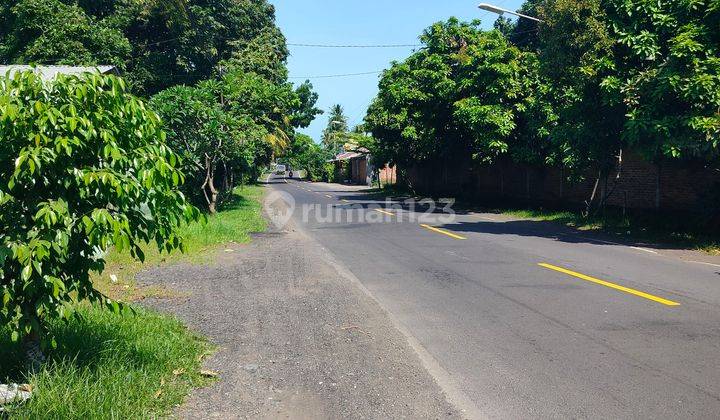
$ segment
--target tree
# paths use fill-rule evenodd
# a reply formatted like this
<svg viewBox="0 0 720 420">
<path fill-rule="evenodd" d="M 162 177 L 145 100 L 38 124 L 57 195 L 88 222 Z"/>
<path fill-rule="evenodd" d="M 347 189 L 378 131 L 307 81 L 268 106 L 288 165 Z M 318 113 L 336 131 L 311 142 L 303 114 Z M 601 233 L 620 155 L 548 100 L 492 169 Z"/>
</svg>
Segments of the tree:
<svg viewBox="0 0 720 420">
<path fill-rule="evenodd" d="M 323 114 L 323 111 L 315 107 L 318 99 L 318 94 L 312 90 L 314 86 L 307 80 L 294 91 L 299 101 L 296 107 L 292 111 L 291 123 L 296 128 L 307 128 L 317 116 Z"/>
<path fill-rule="evenodd" d="M 16 2 L 4 1 L 0 5 L 0 61 L 5 62 L 31 63 L 84 64 L 110 64 L 124 68 L 125 60 L 130 54 L 132 48 L 129 41 L 120 30 L 104 22 L 98 22 L 93 19 L 77 4 L 68 4 L 58 0 L 21 0 Z"/>
<path fill-rule="evenodd" d="M 547 88 L 539 76 L 537 60 L 533 53 L 522 51 L 511 45 L 499 30 L 484 32 L 478 28 L 480 22 L 464 23 L 452 19 L 446 22 L 436 23 L 425 31 L 421 39 L 426 46 L 402 62 L 393 64 L 382 76 L 377 97 L 369 109 L 366 122 L 378 142 L 378 153 L 401 166 L 409 166 L 419 162 L 437 159 L 456 159 L 469 154 L 477 162 L 491 162 L 501 156 L 512 154 L 518 159 L 528 161 L 544 161 L 550 153 L 548 134 L 553 120 L 552 110 L 543 101 Z"/>
<path fill-rule="evenodd" d="M 154 96 L 151 101 L 151 105 L 161 116 L 168 134 L 168 145 L 182 157 L 183 168 L 188 177 L 186 185 L 186 193 L 198 203 L 202 202 L 204 207 L 211 213 L 215 213 L 223 198 L 231 193 L 235 183 L 235 173 L 241 178 L 246 174 L 252 174 L 255 163 L 255 148 L 259 142 L 265 139 L 268 133 L 264 127 L 256 123 L 247 115 L 234 113 L 221 102 L 225 87 L 218 81 L 201 82 L 197 87 L 177 86 L 166 90 Z"/>
<path fill-rule="evenodd" d="M 144 260 L 141 244 L 155 242 L 160 250 L 170 251 L 183 246 L 176 230 L 180 224 L 198 219 L 199 212 L 188 203 L 178 189 L 184 177 L 178 166 L 179 158 L 166 145 L 159 118 L 139 100 L 128 93 L 125 83 L 119 78 L 96 74 L 79 77 L 58 77 L 53 83 L 45 83 L 32 72 L 16 73 L 12 78 L 0 78 L 0 209 L 0 322 L 10 328 L 14 340 L 23 339 L 28 356 L 36 367 L 43 357 L 40 348 L 55 343 L 47 334 L 46 322 L 52 318 L 68 318 L 73 310 L 70 302 L 88 299 L 118 311 L 119 305 L 93 288 L 89 273 L 103 271 L 105 264 L 104 256 L 110 247 L 129 251 L 134 258 Z"/>
<path fill-rule="evenodd" d="M 587 202 L 587 212 L 603 207 L 614 188 L 608 184 L 610 174 L 614 172 L 616 183 L 621 173 L 622 153 L 625 147 L 622 141 L 622 128 L 627 111 L 622 101 L 602 86 L 602 81 L 613 73 L 613 47 L 616 42 L 609 28 L 606 13 L 599 0 L 548 0 L 538 7 L 538 14 L 544 22 L 540 29 L 539 52 L 541 71 L 551 84 L 553 105 L 558 115 L 558 124 L 552 131 L 551 137 L 559 149 L 564 150 L 563 165 L 575 178 L 585 177 L 589 170 L 596 172 L 595 187 Z M 605 194 L 597 194 L 600 189 Z"/>
<path fill-rule="evenodd" d="M 347 118 L 344 114 L 344 110 L 341 105 L 337 104 L 331 107 L 327 126 L 323 132 L 322 137 L 322 142 L 326 148 L 333 153 L 337 153 L 344 143 L 344 136 L 348 131 L 348 125 Z"/>
<path fill-rule="evenodd" d="M 332 157 L 330 153 L 319 145 L 315 143 L 311 137 L 297 132 L 294 137 L 293 141 L 284 159 L 289 163 L 292 168 L 306 170 L 308 179 L 315 181 L 321 180 L 325 173 L 325 167 L 326 161 Z"/>
<path fill-rule="evenodd" d="M 238 68 L 228 70 L 227 74 L 223 76 L 221 83 L 224 94 L 225 105 L 232 114 L 246 116 L 256 123 L 264 127 L 266 131 L 266 140 L 272 147 L 275 155 L 281 155 L 285 149 L 289 146 L 293 132 L 292 119 L 292 112 L 300 106 L 299 100 L 289 83 L 277 84 L 255 73 L 247 73 Z"/>
<path fill-rule="evenodd" d="M 171 86 L 182 84 L 190 85 L 213 76 L 218 63 L 234 58 L 250 67 L 259 66 L 270 80 L 284 81 L 287 77 L 285 66 L 288 53 L 284 38 L 275 24 L 274 8 L 264 0 L 148 0 L 138 1 L 116 0 L 3 0 L 0 4 L 0 62 L 9 63 L 67 64 L 80 65 L 114 64 L 120 68 L 135 92 L 145 95 L 151 95 Z"/>
<path fill-rule="evenodd" d="M 720 1 L 701 1 L 649 2 L 634 0 L 624 0 L 615 2 L 603 2 L 613 37 L 617 40 L 613 49 L 613 72 L 601 81 L 601 85 L 610 95 L 623 103 L 627 110 L 622 135 L 624 140 L 630 147 L 656 162 L 667 159 L 698 159 L 706 161 L 717 159 L 720 154 L 720 33 L 718 29 L 720 21 Z"/>
</svg>

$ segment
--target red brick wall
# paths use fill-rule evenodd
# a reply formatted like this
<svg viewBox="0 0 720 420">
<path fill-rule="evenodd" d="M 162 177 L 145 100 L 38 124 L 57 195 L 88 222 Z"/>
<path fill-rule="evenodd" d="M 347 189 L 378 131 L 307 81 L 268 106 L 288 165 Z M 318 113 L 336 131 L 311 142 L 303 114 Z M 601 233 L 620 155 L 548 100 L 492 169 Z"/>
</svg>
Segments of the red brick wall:
<svg viewBox="0 0 720 420">
<path fill-rule="evenodd" d="M 396 166 L 386 166 L 381 168 L 379 173 L 379 177 L 381 184 L 385 185 L 390 184 L 395 184 L 397 181 L 397 177 Z"/>
<path fill-rule="evenodd" d="M 481 199 L 485 197 L 505 197 L 541 203 L 574 204 L 580 205 L 590 198 L 594 186 L 596 174 L 590 170 L 583 181 L 569 183 L 561 168 L 538 168 L 510 162 L 500 162 L 492 165 L 473 168 L 468 160 L 450 164 L 434 162 L 415 166 L 408 171 L 408 182 L 417 190 L 426 194 L 460 196 L 473 199 Z M 615 184 L 615 172 L 608 179 L 607 188 L 614 190 L 607 203 L 614 206 L 641 209 L 681 210 L 698 211 L 703 206 L 701 196 L 712 185 L 720 182 L 720 170 L 707 167 L 701 163 L 666 163 L 659 166 L 644 160 L 638 155 L 625 153 L 620 176 Z M 606 186 L 601 182 L 597 189 L 599 195 Z"/>
</svg>

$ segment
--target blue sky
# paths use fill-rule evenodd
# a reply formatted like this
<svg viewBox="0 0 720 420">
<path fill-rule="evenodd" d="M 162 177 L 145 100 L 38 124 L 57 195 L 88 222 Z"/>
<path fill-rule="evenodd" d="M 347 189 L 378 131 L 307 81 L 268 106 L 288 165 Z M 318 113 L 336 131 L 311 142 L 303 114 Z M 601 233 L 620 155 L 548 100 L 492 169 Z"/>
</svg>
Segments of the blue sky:
<svg viewBox="0 0 720 420">
<path fill-rule="evenodd" d="M 402 44 L 416 44 L 423 29 L 438 21 L 454 16 L 464 20 L 481 19 L 484 27 L 491 28 L 496 16 L 476 8 L 481 0 L 383 0 L 368 0 L 358 1 L 336 0 L 269 0 L 276 8 L 277 23 L 290 43 L 348 45 Z M 289 71 L 293 82 L 300 83 L 304 77 L 380 71 L 388 67 L 391 61 L 405 59 L 414 48 L 314 48 L 290 46 Z M 318 106 L 326 111 L 332 104 L 338 103 L 343 106 L 351 126 L 361 123 L 368 105 L 377 92 L 378 74 L 331 78 L 310 78 L 319 97 Z M 303 130 L 317 141 L 327 122 L 327 113 L 318 117 L 308 129 Z M 511 10 L 519 9 L 522 0 L 483 0 Z"/>
</svg>

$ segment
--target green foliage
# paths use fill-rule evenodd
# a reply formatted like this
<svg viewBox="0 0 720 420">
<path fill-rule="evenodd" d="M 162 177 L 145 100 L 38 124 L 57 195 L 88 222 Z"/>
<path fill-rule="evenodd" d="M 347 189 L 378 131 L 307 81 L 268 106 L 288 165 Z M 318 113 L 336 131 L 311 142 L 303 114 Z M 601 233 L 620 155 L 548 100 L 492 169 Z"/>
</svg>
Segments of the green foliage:
<svg viewBox="0 0 720 420">
<path fill-rule="evenodd" d="M 312 181 L 320 181 L 326 179 L 327 174 L 325 169 L 326 161 L 332 158 L 332 154 L 328 151 L 313 141 L 313 139 L 306 135 L 298 133 L 296 134 L 284 160 L 288 162 L 291 168 L 305 170 L 308 178 Z"/>
<path fill-rule="evenodd" d="M 81 78 L 59 76 L 53 83 L 45 83 L 31 71 L 0 79 L 0 179 L 0 297 L 2 304 L 0 323 L 9 326 L 15 339 L 25 335 L 46 333 L 46 320 L 53 318 L 68 318 L 72 310 L 69 302 L 86 299 L 97 301 L 117 310 L 118 305 L 94 289 L 90 279 L 90 272 L 102 272 L 105 264 L 103 256 L 110 247 L 129 251 L 134 258 L 144 259 L 141 244 L 151 242 L 168 252 L 183 245 L 175 230 L 185 221 L 196 220 L 199 214 L 178 190 L 184 177 L 178 166 L 179 157 L 166 145 L 158 116 L 147 109 L 143 103 L 128 93 L 124 81 L 112 76 L 88 75 Z"/>
<path fill-rule="evenodd" d="M 323 114 L 323 111 L 315 107 L 318 99 L 318 94 L 312 90 L 313 86 L 309 81 L 305 81 L 294 91 L 299 101 L 293 110 L 291 120 L 292 125 L 296 128 L 307 128 L 317 116 Z"/>
<path fill-rule="evenodd" d="M 550 126 L 554 117 L 551 107 L 546 106 L 541 99 L 548 92 L 538 74 L 538 64 L 534 54 L 522 51 L 510 44 L 499 31 L 482 32 L 479 28 L 479 22 L 465 23 L 452 19 L 446 22 L 438 23 L 426 30 L 421 39 L 426 46 L 403 62 L 394 64 L 382 77 L 378 96 L 369 109 L 365 122 L 379 141 L 378 153 L 392 162 L 410 166 L 414 162 L 470 153 L 476 161 L 487 162 L 510 153 L 523 160 L 544 159 L 550 154 L 548 136 Z M 532 149 L 534 156 L 525 149 Z"/>
<path fill-rule="evenodd" d="M 331 107 L 327 126 L 323 131 L 321 140 L 325 148 L 329 150 L 333 155 L 339 152 L 346 140 L 346 134 L 349 130 L 347 118 L 344 113 L 344 109 L 341 105 L 337 104 Z"/>
<path fill-rule="evenodd" d="M 603 79 L 611 74 L 614 41 L 607 27 L 607 18 L 599 0 L 550 0 L 543 3 L 538 9 L 539 16 L 544 20 L 540 33 L 539 50 L 541 73 L 550 81 L 553 105 L 559 117 L 558 124 L 552 132 L 552 139 L 564 153 L 562 164 L 570 170 L 581 174 L 590 168 L 597 170 L 606 175 L 615 166 L 622 147 L 621 134 L 625 110 L 621 101 L 600 86 Z"/>
<path fill-rule="evenodd" d="M 105 22 L 97 22 L 85 13 L 79 5 L 72 3 L 68 4 L 59 0 L 21 0 L 16 2 L 3 1 L 0 7 L 0 61 L 6 62 L 13 61 L 24 64 L 29 62 L 71 64 L 110 64 L 124 67 L 124 58 L 132 52 L 130 43 L 123 33 Z"/>
<path fill-rule="evenodd" d="M 454 19 L 436 24 L 425 31 L 421 39 L 425 47 L 385 71 L 379 85 L 379 93 L 367 112 L 366 123 L 379 143 L 373 153 L 404 168 L 426 160 L 456 160 L 471 153 L 476 162 L 490 162 L 503 158 L 539 165 L 560 165 L 575 179 L 595 172 L 599 182 L 615 172 L 617 181 L 622 173 L 622 155 L 627 148 L 641 153 L 649 160 L 693 159 L 716 165 L 720 154 L 720 1 L 716 0 L 649 1 L 645 0 L 528 0 L 520 12 L 541 18 L 542 24 L 523 18 L 514 23 L 501 17 L 490 32 L 479 31 L 477 22 L 463 24 Z"/>
<path fill-rule="evenodd" d="M 307 126 L 320 111 L 315 106 L 317 95 L 308 81 L 296 88 L 286 81 L 280 81 L 287 73 L 274 74 L 273 61 L 267 62 L 264 68 L 261 60 L 245 63 L 233 59 L 222 63 L 222 71 L 218 78 L 202 82 L 193 87 L 177 86 L 166 90 L 154 96 L 151 103 L 161 116 L 167 127 L 169 143 L 173 149 L 184 157 L 185 172 L 190 176 L 185 190 L 198 202 L 203 202 L 211 213 L 215 212 L 218 204 L 224 197 L 228 197 L 239 179 L 241 183 L 246 179 L 253 181 L 259 176 L 261 168 L 269 164 L 275 156 L 282 155 L 290 145 L 296 127 Z"/>
<path fill-rule="evenodd" d="M 169 146 L 182 156 L 183 168 L 188 177 L 185 189 L 188 195 L 208 209 L 211 213 L 215 212 L 220 201 L 229 194 L 234 186 L 234 179 L 236 175 L 242 180 L 243 176 L 248 174 L 255 163 L 253 146 L 267 136 L 265 128 L 255 123 L 250 116 L 234 114 L 224 107 L 221 98 L 225 87 L 216 82 L 209 81 L 202 83 L 195 87 L 177 86 L 166 90 L 154 96 L 151 101 L 151 106 L 159 113 L 167 129 Z"/>
<path fill-rule="evenodd" d="M 276 81 L 285 80 L 287 74 L 284 66 L 288 53 L 283 36 L 275 25 L 274 8 L 264 0 L 251 1 L 223 0 L 145 0 L 141 1 L 113 0 L 92 1 L 86 0 L 1 0 L 0 5 L 0 62 L 9 63 L 67 64 L 82 65 L 113 64 L 120 67 L 135 92 L 150 95 L 177 84 L 191 84 L 210 78 L 221 61 L 235 59 Z"/>
<path fill-rule="evenodd" d="M 596 169 L 601 177 L 607 177 L 613 167 L 620 172 L 622 151 L 629 148 L 641 153 L 649 160 L 684 159 L 717 160 L 720 134 L 720 65 L 717 1 L 650 2 L 639 0 L 608 1 L 598 0 L 548 0 L 538 7 L 538 13 L 545 23 L 540 27 L 539 46 L 542 74 L 550 80 L 554 106 L 559 116 L 558 126 L 552 132 L 552 138 L 565 153 L 563 164 L 579 174 L 590 168 Z"/>
<path fill-rule="evenodd" d="M 718 157 L 720 149 L 720 33 L 720 2 L 711 0 L 681 0 L 669 2 L 652 2 L 637 0 L 624 0 L 606 3 L 610 30 L 617 41 L 614 50 L 614 72 L 602 81 L 601 86 L 625 104 L 627 117 L 623 127 L 623 139 L 632 147 L 652 159 L 662 156 L 666 158 L 690 158 L 710 160 Z"/>
</svg>

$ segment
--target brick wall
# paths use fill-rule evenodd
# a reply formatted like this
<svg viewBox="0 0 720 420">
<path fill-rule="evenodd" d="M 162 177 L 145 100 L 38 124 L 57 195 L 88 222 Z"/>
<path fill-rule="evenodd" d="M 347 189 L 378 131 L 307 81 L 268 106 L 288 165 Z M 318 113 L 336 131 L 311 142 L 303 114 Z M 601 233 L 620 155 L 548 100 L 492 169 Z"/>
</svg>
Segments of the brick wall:
<svg viewBox="0 0 720 420">
<path fill-rule="evenodd" d="M 396 166 L 387 166 L 387 165 L 380 169 L 379 174 L 379 178 L 382 185 L 396 184 L 397 178 Z"/>
<path fill-rule="evenodd" d="M 408 182 L 419 192 L 441 196 L 455 196 L 479 201 L 485 198 L 509 198 L 539 203 L 562 205 L 580 205 L 590 198 L 595 181 L 596 174 L 589 170 L 584 181 L 568 182 L 562 168 L 539 168 L 507 161 L 485 166 L 473 166 L 469 159 L 459 161 L 427 163 L 408 169 Z M 667 163 L 658 165 L 645 161 L 638 155 L 626 153 L 623 159 L 623 167 L 619 178 L 615 183 L 616 173 L 610 175 L 607 186 L 602 182 L 598 185 L 598 195 L 606 188 L 613 191 L 608 203 L 613 206 L 635 209 L 648 209 L 698 211 L 703 208 L 702 195 L 713 185 L 720 182 L 720 172 L 717 168 L 711 169 L 700 163 Z"/>
</svg>

